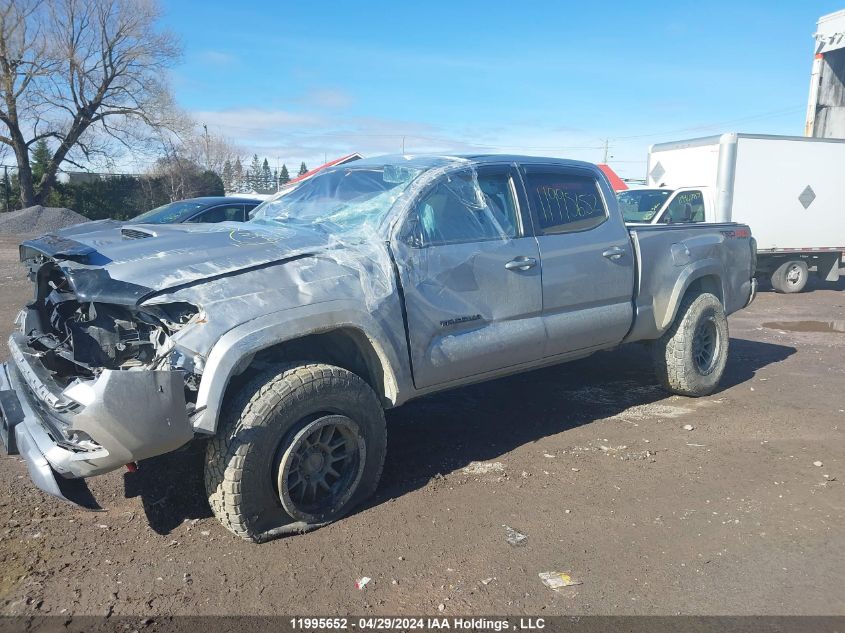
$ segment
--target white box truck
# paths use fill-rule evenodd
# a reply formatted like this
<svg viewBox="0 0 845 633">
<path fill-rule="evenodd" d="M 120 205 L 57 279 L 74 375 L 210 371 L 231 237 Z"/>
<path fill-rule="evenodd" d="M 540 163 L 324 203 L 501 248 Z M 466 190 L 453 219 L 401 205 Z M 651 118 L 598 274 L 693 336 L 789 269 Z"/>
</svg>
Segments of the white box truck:
<svg viewBox="0 0 845 633">
<path fill-rule="evenodd" d="M 619 194 L 621 205 L 628 221 L 639 223 L 739 222 L 750 225 L 758 247 L 757 274 L 770 277 L 773 287 L 780 292 L 798 292 L 803 289 L 811 271 L 827 281 L 836 281 L 845 247 L 845 139 L 836 139 L 728 133 L 721 135 L 653 145 L 648 156 L 648 188 Z"/>
</svg>

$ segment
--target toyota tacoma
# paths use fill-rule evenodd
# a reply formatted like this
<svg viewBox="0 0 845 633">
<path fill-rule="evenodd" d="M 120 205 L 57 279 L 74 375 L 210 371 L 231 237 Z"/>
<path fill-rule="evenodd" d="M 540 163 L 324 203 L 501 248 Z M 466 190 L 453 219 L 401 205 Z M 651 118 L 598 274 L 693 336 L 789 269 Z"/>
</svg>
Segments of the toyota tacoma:
<svg viewBox="0 0 845 633">
<path fill-rule="evenodd" d="M 733 223 L 626 227 L 606 178 L 595 165 L 546 157 L 484 156 L 387 156 L 329 169 L 259 206 L 248 223 L 164 225 L 89 223 L 23 242 L 19 255 L 33 284 L 33 298 L 19 314 L 0 375 L 1 435 L 9 453 L 23 456 L 33 482 L 46 493 L 83 505 L 86 479 L 206 440 L 205 481 L 212 512 L 234 534 L 254 542 L 316 527 L 344 516 L 376 490 L 388 446 L 384 410 L 427 394 L 575 359 L 629 342 L 649 342 L 659 382 L 670 392 L 695 397 L 714 392 L 725 367 L 729 345 L 727 316 L 754 300 L 755 243 L 747 226 Z"/>
</svg>

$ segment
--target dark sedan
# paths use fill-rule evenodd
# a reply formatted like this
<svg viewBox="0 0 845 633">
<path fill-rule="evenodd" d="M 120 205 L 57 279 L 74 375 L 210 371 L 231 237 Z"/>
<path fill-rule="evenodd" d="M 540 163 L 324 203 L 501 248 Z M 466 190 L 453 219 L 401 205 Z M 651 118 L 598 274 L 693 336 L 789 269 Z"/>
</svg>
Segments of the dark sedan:
<svg viewBox="0 0 845 633">
<path fill-rule="evenodd" d="M 251 211 L 263 201 L 255 199 L 240 197 L 201 197 L 177 201 L 159 207 L 146 212 L 133 218 L 130 223 L 160 224 L 183 223 L 216 223 L 226 221 L 246 221 Z"/>
</svg>

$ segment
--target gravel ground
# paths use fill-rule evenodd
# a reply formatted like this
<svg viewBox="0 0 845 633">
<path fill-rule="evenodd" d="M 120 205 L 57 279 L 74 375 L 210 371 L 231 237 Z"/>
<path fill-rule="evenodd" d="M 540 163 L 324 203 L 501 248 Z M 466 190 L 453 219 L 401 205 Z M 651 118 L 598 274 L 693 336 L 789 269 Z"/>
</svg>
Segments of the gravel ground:
<svg viewBox="0 0 845 633">
<path fill-rule="evenodd" d="M 137 473 L 116 472 L 91 480 L 92 491 L 107 510 L 93 514 L 63 504 L 35 490 L 19 457 L 0 457 L 0 614 L 121 614 L 153 617 L 163 614 L 625 614 L 845 614 L 842 571 L 845 566 L 845 397 L 845 334 L 827 325 L 845 315 L 845 281 L 838 284 L 814 284 L 812 292 L 781 296 L 764 290 L 750 308 L 730 318 L 731 354 L 721 391 L 707 398 L 666 397 L 653 383 L 647 350 L 635 345 L 565 365 L 453 391 L 414 402 L 388 414 L 389 448 L 383 481 L 373 501 L 350 517 L 316 532 L 255 546 L 234 538 L 214 520 L 202 494 L 202 447 L 144 462 Z M 14 314 L 31 292 L 15 259 L 15 240 L 0 238 L 0 335 L 5 339 Z M 554 593 L 540 582 L 539 572 L 564 571 L 582 583 Z M 364 575 L 373 579 L 362 591 L 354 583 Z"/>
<path fill-rule="evenodd" d="M 87 218 L 67 208 L 57 208 L 38 206 L 34 206 L 19 210 L 0 213 L 0 234 L 12 236 L 31 233 L 39 235 L 84 222 L 89 222 Z"/>
</svg>

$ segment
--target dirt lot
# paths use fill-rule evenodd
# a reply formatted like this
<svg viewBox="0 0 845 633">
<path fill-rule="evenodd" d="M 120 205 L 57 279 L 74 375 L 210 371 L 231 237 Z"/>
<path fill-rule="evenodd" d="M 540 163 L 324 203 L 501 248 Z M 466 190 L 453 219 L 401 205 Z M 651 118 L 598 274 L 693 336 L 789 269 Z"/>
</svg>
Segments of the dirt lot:
<svg viewBox="0 0 845 633">
<path fill-rule="evenodd" d="M 210 516 L 199 474 L 202 448 L 145 462 L 136 474 L 117 472 L 92 480 L 90 488 L 107 511 L 91 514 L 41 495 L 30 483 L 19 457 L 0 457 L 0 613 L 5 614 L 389 614 L 565 614 L 845 614 L 842 580 L 845 563 L 845 334 L 793 322 L 845 320 L 845 281 L 836 286 L 816 284 L 812 292 L 788 297 L 764 291 L 751 308 L 730 318 L 731 353 L 722 391 L 703 399 L 668 397 L 654 386 L 646 350 L 638 345 L 563 366 L 450 392 L 415 402 L 388 414 L 390 444 L 383 482 L 374 501 L 350 517 L 316 532 L 255 546 L 232 537 Z M 4 342 L 15 313 L 31 292 L 16 259 L 15 240 L 0 238 L 0 333 Z M 566 571 L 583 583 L 556 594 L 541 584 L 538 572 Z M 507 543 L 505 524 L 529 537 L 519 547 Z M 361 575 L 373 578 L 363 591 L 354 587 Z"/>
</svg>

